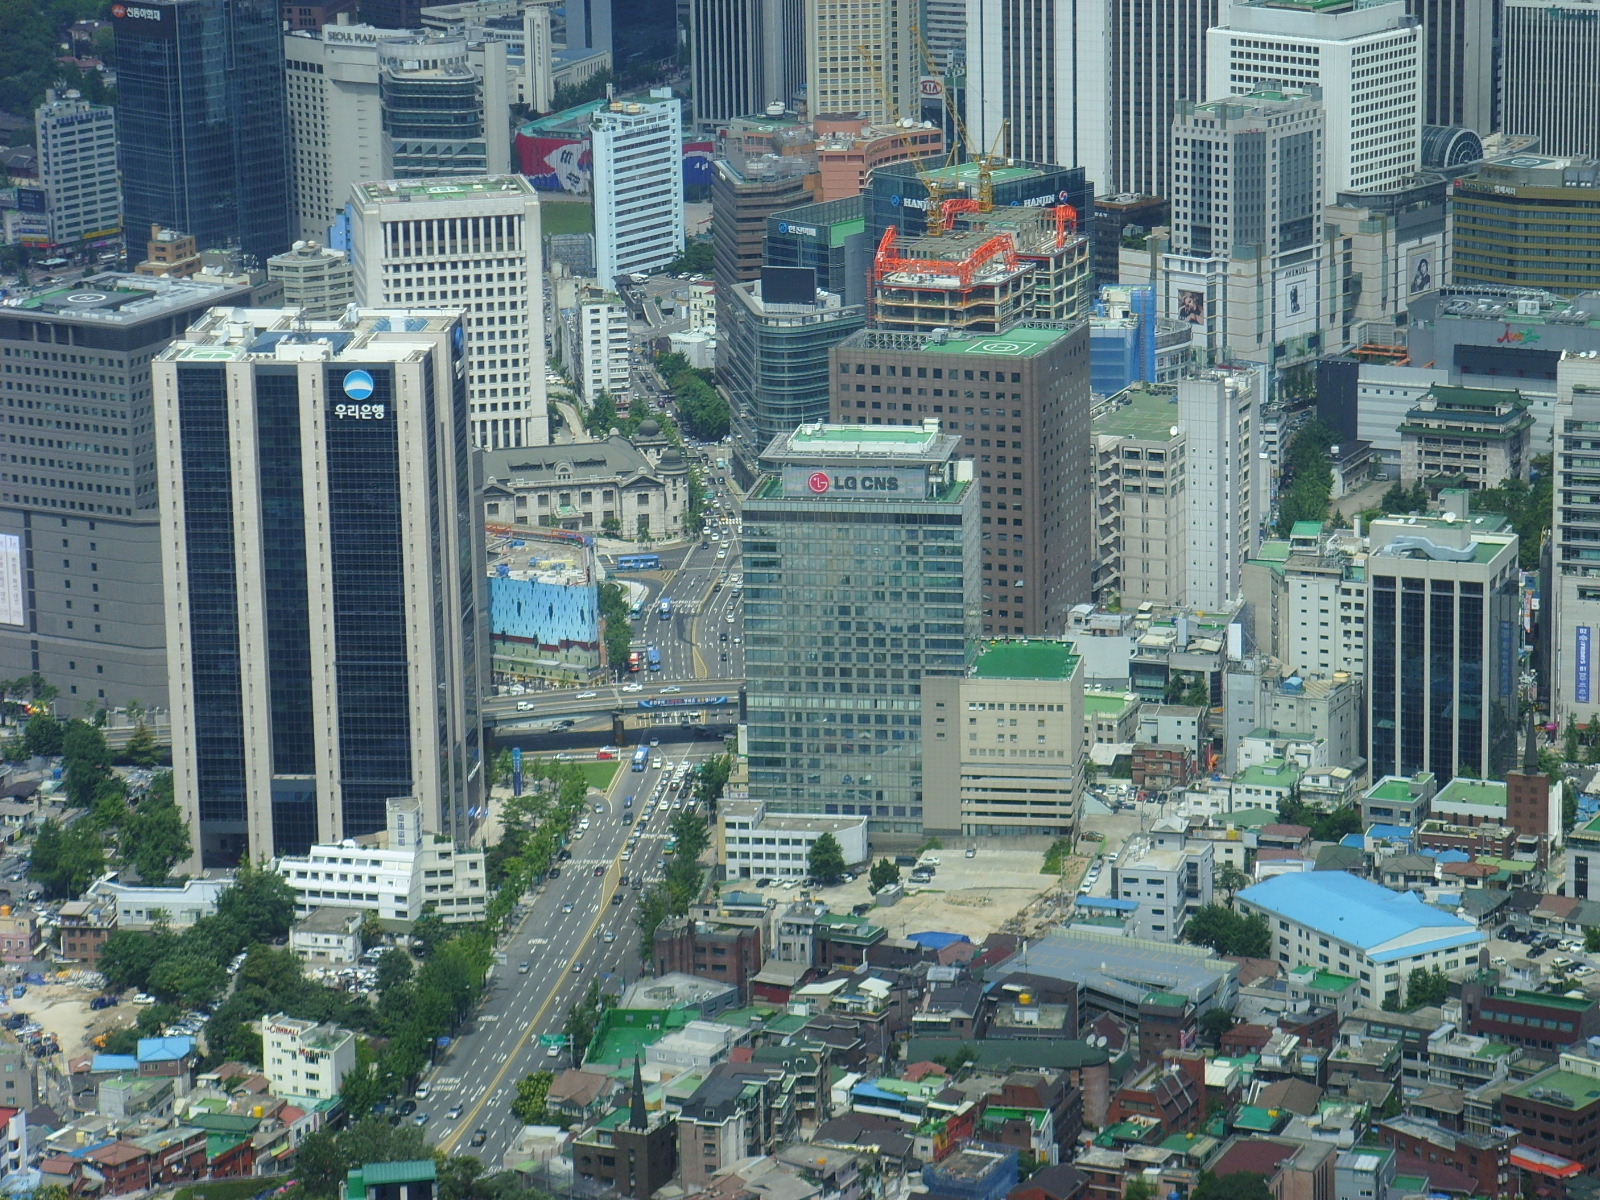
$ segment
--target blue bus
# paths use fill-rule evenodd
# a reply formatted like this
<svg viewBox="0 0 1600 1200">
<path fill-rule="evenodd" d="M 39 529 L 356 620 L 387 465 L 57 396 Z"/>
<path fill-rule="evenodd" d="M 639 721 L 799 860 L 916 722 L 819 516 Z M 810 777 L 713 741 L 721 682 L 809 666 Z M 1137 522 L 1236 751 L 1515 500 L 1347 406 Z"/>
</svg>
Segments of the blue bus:
<svg viewBox="0 0 1600 1200">
<path fill-rule="evenodd" d="M 649 758 L 649 747 L 641 745 L 636 750 L 632 758 L 631 769 L 636 772 L 642 772 L 646 769 Z"/>
<path fill-rule="evenodd" d="M 658 648 L 654 646 L 650 646 L 647 650 L 648 671 L 661 671 L 661 658 Z"/>
<path fill-rule="evenodd" d="M 618 556 L 616 566 L 618 571 L 642 571 L 660 569 L 660 555 L 652 552 L 647 554 L 627 554 Z"/>
<path fill-rule="evenodd" d="M 660 618 L 664 620 L 671 617 L 672 609 L 672 602 L 671 597 L 664 597 L 660 600 L 658 612 Z"/>
</svg>

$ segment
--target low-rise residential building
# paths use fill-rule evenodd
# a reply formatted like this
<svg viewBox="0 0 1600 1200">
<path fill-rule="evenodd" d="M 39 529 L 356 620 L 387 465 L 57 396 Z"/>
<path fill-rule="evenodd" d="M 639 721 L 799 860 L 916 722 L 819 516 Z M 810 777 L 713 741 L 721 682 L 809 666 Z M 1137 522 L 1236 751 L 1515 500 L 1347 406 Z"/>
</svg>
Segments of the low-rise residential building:
<svg viewBox="0 0 1600 1200">
<path fill-rule="evenodd" d="M 344 1185 L 343 1200 L 434 1200 L 437 1176 L 435 1162 L 430 1159 L 366 1164 L 349 1170 Z"/>
<path fill-rule="evenodd" d="M 1310 964 L 1358 979 L 1363 1003 L 1376 1006 L 1391 998 L 1400 1001 L 1412 969 L 1439 969 L 1449 973 L 1478 967 L 1488 937 L 1471 923 L 1427 904 L 1413 893 L 1397 893 L 1343 871 L 1283 873 L 1239 892 L 1234 900 L 1239 911 L 1264 918 L 1271 932 L 1273 956 L 1286 967 Z"/>
<path fill-rule="evenodd" d="M 1423 771 L 1411 777 L 1386 776 L 1374 781 L 1361 800 L 1361 820 L 1363 828 L 1378 825 L 1415 829 L 1430 815 L 1432 801 L 1437 785 L 1434 773 Z"/>
<path fill-rule="evenodd" d="M 1467 1032 L 1511 1045 L 1548 1053 L 1600 1036 L 1600 1003 L 1593 998 L 1524 990 L 1511 987 L 1487 987 L 1476 981 L 1468 981 L 1462 988 L 1462 1023 Z"/>
<path fill-rule="evenodd" d="M 925 675 L 922 680 L 923 826 L 928 833 L 1002 837 L 1070 834 L 1075 827 L 1082 790 L 1082 763 L 1085 755 L 1082 659 L 1070 642 L 1031 639 L 985 642 L 978 650 L 966 675 Z"/>
<path fill-rule="evenodd" d="M 652 418 L 640 424 L 633 441 L 617 433 L 596 441 L 490 451 L 484 454 L 484 505 L 486 519 L 491 523 L 534 526 L 662 540 L 682 536 L 689 504 L 690 466 L 679 449 L 663 441 L 659 424 Z"/>
<path fill-rule="evenodd" d="M 1133 741 L 1138 727 L 1139 699 L 1125 693 L 1086 688 L 1084 695 L 1085 739 L 1087 745 L 1117 745 Z"/>
<path fill-rule="evenodd" d="M 70 901 L 62 905 L 58 913 L 59 948 L 63 957 L 79 961 L 92 968 L 97 964 L 105 943 L 118 928 L 118 911 L 115 899 L 108 897 L 93 897 L 86 900 Z"/>
<path fill-rule="evenodd" d="M 1158 941 L 1180 941 L 1189 914 L 1213 900 L 1214 851 L 1210 842 L 1188 842 L 1187 823 L 1178 817 L 1157 822 L 1148 838 L 1132 841 L 1112 868 L 1111 894 L 1120 900 L 1133 901 L 1138 905 L 1128 916 L 1125 927 L 1130 936 Z"/>
<path fill-rule="evenodd" d="M 583 400 L 591 406 L 602 392 L 618 398 L 630 388 L 630 346 L 627 308 L 616 294 L 599 287 L 579 285 L 569 307 L 563 307 L 559 315 L 561 356 Z"/>
<path fill-rule="evenodd" d="M 218 896 L 231 885 L 231 880 L 210 878 L 188 879 L 181 884 L 156 887 L 124 884 L 119 881 L 113 871 L 92 886 L 92 893 L 115 900 L 119 928 L 136 930 L 149 929 L 159 918 L 176 931 L 194 925 L 200 918 L 216 914 Z"/>
<path fill-rule="evenodd" d="M 1501 1095 L 1500 1109 L 1503 1122 L 1520 1132 L 1523 1144 L 1576 1161 L 1591 1173 L 1600 1171 L 1600 1059 L 1591 1056 L 1592 1050 L 1587 1046 L 1584 1052 L 1562 1052 L 1557 1063 Z"/>
<path fill-rule="evenodd" d="M 325 965 L 354 963 L 362 952 L 361 927 L 365 914 L 351 909 L 318 907 L 291 927 L 289 938 L 290 949 L 309 963 Z"/>
<path fill-rule="evenodd" d="M 280 1013 L 264 1015 L 261 1025 L 263 1044 L 263 1073 L 278 1096 L 329 1100 L 338 1096 L 345 1077 L 356 1065 L 356 1039 L 354 1033 L 336 1026 L 288 1017 Z"/>
<path fill-rule="evenodd" d="M 839 843 L 847 867 L 865 862 L 868 856 L 867 817 L 769 814 L 765 802 L 757 800 L 724 800 L 719 806 L 720 857 L 725 864 L 727 879 L 798 879 L 810 875 L 809 854 L 818 839 L 828 833 Z"/>
<path fill-rule="evenodd" d="M 388 827 L 384 833 L 339 844 L 314 844 L 306 856 L 283 856 L 275 865 L 295 894 L 297 917 L 306 918 L 317 907 L 373 911 L 383 920 L 414 921 L 427 909 L 435 910 L 446 923 L 483 920 L 488 892 L 483 850 L 463 850 L 422 831 L 420 800 L 398 797 L 387 802 Z"/>
</svg>

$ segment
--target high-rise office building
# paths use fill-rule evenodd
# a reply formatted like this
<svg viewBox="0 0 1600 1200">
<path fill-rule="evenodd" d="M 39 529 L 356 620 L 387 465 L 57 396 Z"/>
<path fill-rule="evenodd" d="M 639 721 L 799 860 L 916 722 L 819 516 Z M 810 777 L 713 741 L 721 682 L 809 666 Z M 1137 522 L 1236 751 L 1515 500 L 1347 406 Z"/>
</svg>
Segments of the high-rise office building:
<svg viewBox="0 0 1600 1200">
<path fill-rule="evenodd" d="M 154 708 L 166 708 L 165 632 L 149 361 L 210 306 L 248 303 L 250 289 L 202 279 L 186 280 L 103 273 L 76 283 L 15 294 L 0 311 L 0 409 L 10 433 L 0 459 L 0 672 L 11 678 L 37 671 L 60 690 L 63 710 L 78 714 L 84 702 L 118 708 L 133 700 Z"/>
<path fill-rule="evenodd" d="M 1499 128 L 1508 133 L 1533 135 L 1539 139 L 1538 150 L 1547 155 L 1600 155 L 1600 22 L 1595 5 L 1587 0 L 1504 0 L 1500 27 L 1503 40 Z"/>
<path fill-rule="evenodd" d="M 702 130 L 736 117 L 762 112 L 774 104 L 785 106 L 805 87 L 805 6 L 802 0 L 691 0 L 688 7 L 688 27 L 693 124 Z"/>
<path fill-rule="evenodd" d="M 941 72 L 948 72 L 953 65 L 964 62 L 967 52 L 967 0 L 923 0 L 923 32 L 929 48 Z"/>
<path fill-rule="evenodd" d="M 296 228 L 299 239 L 326 240 L 329 227 L 343 211 L 354 184 L 376 180 L 492 175 L 509 173 L 511 136 L 505 41 L 469 42 L 462 37 L 343 24 L 283 35 Z"/>
<path fill-rule="evenodd" d="M 988 148 L 1004 130 L 1003 154 L 1028 161 L 1082 167 L 1104 194 L 1170 195 L 1169 149 L 1171 120 L 1179 102 L 1206 100 L 1204 66 L 1206 29 L 1217 21 L 1219 0 L 969 0 L 967 18 L 967 118 L 976 144 Z"/>
<path fill-rule="evenodd" d="M 734 285 L 758 279 L 763 262 L 769 216 L 812 202 L 818 183 L 814 155 L 786 156 L 763 156 L 747 160 L 718 159 L 714 164 L 711 184 L 713 271 L 719 306 L 727 302 L 727 293 Z"/>
<path fill-rule="evenodd" d="M 874 328 L 853 335 L 833 350 L 832 421 L 869 426 L 933 422 L 958 440 L 954 453 L 973 465 L 981 508 L 981 580 L 985 635 L 1037 637 L 1065 630 L 1068 609 L 1091 598 L 1095 549 L 1094 486 L 1090 423 L 1089 344 L 1087 323 L 1022 323 L 1008 325 L 991 336 L 941 332 L 903 332 Z"/>
<path fill-rule="evenodd" d="M 51 243 L 58 246 L 116 236 L 121 231 L 121 201 L 117 182 L 115 116 L 112 107 L 87 103 L 76 90 L 58 97 L 53 91 L 35 112 L 36 145 L 40 183 L 45 193 Z"/>
<path fill-rule="evenodd" d="M 1236 247 L 1255 247 L 1257 256 L 1304 251 L 1319 241 L 1322 197 L 1324 112 L 1314 92 L 1275 92 L 1226 97 L 1202 105 L 1180 104 L 1172 127 L 1174 192 L 1171 204 L 1171 244 L 1173 251 L 1195 257 L 1232 257 Z"/>
<path fill-rule="evenodd" d="M 1499 128 L 1496 119 L 1499 60 L 1497 38 L 1502 0 L 1406 0 L 1407 10 L 1421 22 L 1424 54 L 1423 104 L 1425 125 L 1463 128 L 1485 135 Z"/>
<path fill-rule="evenodd" d="M 1453 284 L 1465 287 L 1544 289 L 1567 297 L 1600 290 L 1600 157 L 1558 157 L 1533 154 L 1518 154 L 1482 163 L 1473 177 L 1452 180 L 1447 202 Z"/>
<path fill-rule="evenodd" d="M 1188 525 L 1185 603 L 1200 610 L 1215 611 L 1229 609 L 1241 594 L 1243 565 L 1256 552 L 1259 529 L 1267 516 L 1267 467 L 1259 458 L 1262 382 L 1257 372 L 1219 369 L 1177 383 L 1177 424 L 1185 435 L 1186 520 Z M 1146 470 L 1146 488 L 1162 486 L 1159 469 Z"/>
<path fill-rule="evenodd" d="M 865 305 L 845 303 L 842 297 L 818 287 L 814 269 L 791 267 L 764 270 L 761 278 L 729 288 L 718 308 L 719 344 L 717 358 L 719 373 L 730 400 L 733 466 L 746 487 L 757 475 L 759 456 L 775 438 L 801 425 L 827 420 L 829 408 L 829 351 L 865 324 Z"/>
<path fill-rule="evenodd" d="M 1455 493 L 1456 510 L 1437 515 L 1379 519 L 1372 522 L 1366 568 L 1369 589 L 1367 694 L 1371 777 L 1433 772 L 1441 784 L 1458 774 L 1497 779 L 1514 763 L 1517 732 L 1517 680 L 1520 627 L 1518 600 L 1518 539 L 1501 516 L 1471 516 L 1463 492 Z"/>
<path fill-rule="evenodd" d="M 860 195 L 787 209 L 766 219 L 765 265 L 811 268 L 817 272 L 817 287 L 839 295 L 847 306 L 866 303 L 868 272 L 872 251 L 865 234 L 864 201 Z"/>
<path fill-rule="evenodd" d="M 1313 4 L 1302 0 L 1246 0 L 1230 5 L 1218 25 L 1207 32 L 1205 100 L 1216 100 L 1260 90 L 1320 88 L 1326 118 L 1324 200 L 1331 205 L 1341 192 L 1381 191 L 1407 181 L 1419 168 L 1423 109 L 1424 66 L 1422 28 L 1401 2 Z"/>
<path fill-rule="evenodd" d="M 914 116 L 919 110 L 918 85 L 925 68 L 912 31 L 920 10 L 917 0 L 812 0 L 807 6 L 805 76 L 809 111 L 816 117 L 844 114 L 865 114 L 874 125 Z"/>
<path fill-rule="evenodd" d="M 544 309 L 540 302 L 541 240 L 537 192 L 519 175 L 361 184 L 353 190 L 351 234 L 357 304 L 369 307 L 452 305 L 464 309 L 472 434 L 477 444 L 487 449 L 549 444 L 549 424 L 544 373 Z"/>
<path fill-rule="evenodd" d="M 1597 654 L 1600 650 L 1600 466 L 1595 465 L 1600 459 L 1600 357 L 1567 352 L 1558 359 L 1556 380 L 1557 400 L 1554 433 L 1554 504 L 1550 545 L 1549 612 L 1542 623 L 1549 647 L 1547 677 L 1543 682 L 1550 705 L 1550 719 L 1565 728 L 1568 721 L 1589 722 L 1600 709 L 1600 672 L 1597 668 Z"/>
<path fill-rule="evenodd" d="M 141 4 L 112 6 L 117 68 L 117 138 L 122 177 L 124 229 L 142 231 L 156 224 L 194 235 L 202 250 L 236 245 L 259 264 L 288 247 L 292 236 L 283 48 L 278 0 L 150 0 Z"/>
<path fill-rule="evenodd" d="M 685 242 L 681 107 L 677 99 L 645 103 L 616 101 L 597 110 L 590 119 L 597 276 L 608 287 L 617 276 L 663 268 L 682 252 Z"/>
<path fill-rule="evenodd" d="M 471 480 L 465 332 L 458 312 L 370 309 L 330 323 L 278 310 L 213 309 L 155 361 L 154 382 L 176 793 L 205 867 L 308 849 L 385 829 L 387 801 L 406 795 L 421 802 L 425 828 L 462 843 L 483 790 L 479 697 L 484 671 L 486 573 L 481 515 Z"/>
<path fill-rule="evenodd" d="M 923 674 L 963 672 L 975 648 L 981 617 L 978 556 L 970 552 L 980 537 L 978 497 L 969 463 L 955 459 L 956 439 L 929 427 L 805 427 L 775 440 L 764 457 L 765 475 L 749 493 L 742 515 L 750 793 L 774 811 L 865 816 L 881 832 L 919 833 L 923 822 L 920 685 Z"/>
</svg>

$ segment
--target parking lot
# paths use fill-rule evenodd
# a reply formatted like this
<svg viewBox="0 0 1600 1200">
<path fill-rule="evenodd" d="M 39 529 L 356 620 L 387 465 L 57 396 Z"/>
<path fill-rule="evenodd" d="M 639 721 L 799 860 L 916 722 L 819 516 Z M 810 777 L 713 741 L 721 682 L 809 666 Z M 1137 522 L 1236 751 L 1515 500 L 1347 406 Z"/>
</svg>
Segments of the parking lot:
<svg viewBox="0 0 1600 1200">
<path fill-rule="evenodd" d="M 1584 990 L 1600 990 L 1600 980 L 1583 945 L 1582 939 L 1515 929 L 1507 923 L 1491 930 L 1491 966 L 1501 971 L 1514 985 L 1523 986 L 1560 976 Z"/>
</svg>

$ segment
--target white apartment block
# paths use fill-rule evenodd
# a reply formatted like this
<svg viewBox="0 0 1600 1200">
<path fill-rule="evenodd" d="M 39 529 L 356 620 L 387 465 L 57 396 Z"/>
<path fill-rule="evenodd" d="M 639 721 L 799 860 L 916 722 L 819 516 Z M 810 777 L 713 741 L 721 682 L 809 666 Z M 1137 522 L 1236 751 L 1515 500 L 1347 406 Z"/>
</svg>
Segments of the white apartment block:
<svg viewBox="0 0 1600 1200">
<path fill-rule="evenodd" d="M 264 1016 L 261 1023 L 263 1046 L 263 1074 L 272 1085 L 272 1092 L 275 1096 L 328 1100 L 337 1099 L 344 1079 L 356 1066 L 356 1035 L 337 1026 L 288 1017 L 279 1013 Z"/>
<path fill-rule="evenodd" d="M 727 800 L 718 805 L 723 858 L 728 879 L 798 879 L 810 875 L 808 857 L 814 844 L 825 833 L 832 834 L 840 845 L 846 866 L 854 866 L 868 859 L 867 818 L 827 816 L 769 814 L 762 800 Z"/>
<path fill-rule="evenodd" d="M 1367 595 L 1364 571 L 1366 544 L 1358 531 L 1319 530 L 1314 534 L 1291 533 L 1290 539 L 1270 539 L 1246 565 L 1243 591 L 1250 604 L 1253 651 L 1274 658 L 1301 676 L 1328 679 L 1342 672 L 1357 677 L 1365 672 Z"/>
<path fill-rule="evenodd" d="M 74 89 L 59 97 L 50 90 L 45 103 L 34 112 L 39 179 L 45 193 L 51 243 L 61 245 L 117 234 L 122 225 L 117 169 L 114 110 L 108 106 L 90 104 Z"/>
<path fill-rule="evenodd" d="M 388 801 L 388 828 L 384 837 L 313 845 L 306 856 L 281 856 L 275 867 L 295 893 L 296 917 L 305 918 L 319 908 L 371 910 L 384 920 L 414 921 L 430 906 L 447 922 L 466 922 L 484 919 L 488 892 L 483 850 L 458 850 L 450 843 L 423 831 L 420 802 L 406 798 Z"/>
<path fill-rule="evenodd" d="M 589 288 L 579 290 L 571 307 L 563 310 L 561 317 L 562 357 L 584 401 L 591 404 L 603 392 L 619 398 L 631 388 L 628 310 L 618 296 L 608 290 Z"/>
<path fill-rule="evenodd" d="M 1204 55 L 1207 29 L 1218 21 L 1219 0 L 967 0 L 967 116 L 975 144 L 987 149 L 1005 127 L 1001 153 L 1029 161 L 1081 165 L 1099 194 L 1139 193 L 1171 196 L 1170 139 L 1172 119 L 1180 103 L 1207 100 Z"/>
<path fill-rule="evenodd" d="M 679 100 L 671 99 L 647 103 L 615 102 L 596 111 L 590 121 L 594 202 L 596 273 L 603 286 L 611 286 L 617 276 L 663 268 L 682 252 L 685 242 L 681 107 Z"/>
<path fill-rule="evenodd" d="M 1400 183 L 1419 170 L 1424 78 L 1422 28 L 1416 17 L 1408 14 L 1403 0 L 1365 5 L 1356 0 L 1340 7 L 1311 11 L 1306 5 L 1276 0 L 1251 0 L 1230 5 L 1207 35 L 1207 100 L 1264 89 L 1320 87 L 1326 113 L 1324 198 L 1332 204 L 1340 192 L 1380 190 Z"/>
<path fill-rule="evenodd" d="M 1135 902 L 1138 907 L 1127 915 L 1125 931 L 1129 937 L 1168 942 L 1178 942 L 1191 912 L 1212 902 L 1215 852 L 1210 842 L 1187 842 L 1187 824 L 1182 818 L 1168 818 L 1155 823 L 1148 838 L 1135 839 L 1112 868 L 1111 897 Z"/>
<path fill-rule="evenodd" d="M 1578 155 L 1593 156 L 1600 152 L 1600 5 L 1593 0 L 1505 0 L 1501 21 L 1503 44 L 1501 71 L 1501 129 L 1507 132 L 1538 136 L 1538 153 L 1553 156 Z"/>
<path fill-rule="evenodd" d="M 911 27 L 921 20 L 921 5 L 914 0 L 814 0 L 806 6 L 805 74 L 809 111 L 816 116 L 831 114 L 866 114 L 871 125 L 891 124 L 894 119 L 918 115 L 918 83 L 925 70 Z"/>
<path fill-rule="evenodd" d="M 507 86 L 507 44 L 349 24 L 284 34 L 286 92 L 293 195 L 298 238 L 324 240 L 357 183 L 396 178 L 507 174 L 511 169 L 510 99 Z"/>
<path fill-rule="evenodd" d="M 1557 476 L 1550 545 L 1552 570 L 1550 672 L 1553 678 L 1544 681 L 1552 702 L 1551 720 L 1563 728 L 1571 717 L 1583 724 L 1600 711 L 1600 672 L 1596 666 L 1600 648 L 1600 358 L 1567 353 L 1558 361 L 1554 467 Z"/>
<path fill-rule="evenodd" d="M 549 423 L 546 392 L 544 311 L 541 302 L 542 251 L 539 200 L 533 187 L 520 175 L 499 175 L 474 178 L 359 183 L 353 190 L 351 240 L 358 305 L 383 308 L 456 308 L 463 311 L 473 441 L 484 449 L 496 449 L 549 444 Z M 680 179 L 676 162 L 671 177 Z"/>
<path fill-rule="evenodd" d="M 1259 524 L 1266 518 L 1264 471 L 1257 470 L 1257 427 L 1261 388 L 1255 372 L 1220 370 L 1177 382 L 1178 426 L 1186 434 L 1188 551 L 1185 603 L 1193 608 L 1211 612 L 1230 608 L 1240 595 L 1244 562 L 1256 551 Z"/>
</svg>

